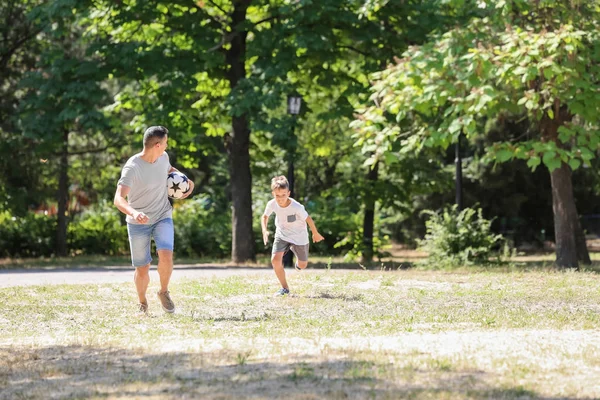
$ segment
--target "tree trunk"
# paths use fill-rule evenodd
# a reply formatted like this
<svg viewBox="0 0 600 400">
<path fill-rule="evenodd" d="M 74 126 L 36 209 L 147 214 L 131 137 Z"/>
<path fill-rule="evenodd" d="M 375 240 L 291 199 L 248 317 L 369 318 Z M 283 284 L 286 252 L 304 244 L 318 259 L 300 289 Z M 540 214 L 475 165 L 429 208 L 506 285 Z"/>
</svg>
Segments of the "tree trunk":
<svg viewBox="0 0 600 400">
<path fill-rule="evenodd" d="M 551 180 L 556 252 L 556 265 L 561 268 L 579 268 L 579 261 L 585 264 L 591 263 L 576 207 L 573 193 L 572 180 L 572 172 L 570 166 L 563 162 L 560 167 L 555 169 L 550 174 Z M 541 125 L 542 136 L 546 140 L 555 142 L 558 148 L 564 146 L 558 139 L 558 128 L 572 118 L 566 107 L 561 107 L 557 101 L 555 105 L 555 118 L 550 118 L 546 115 L 542 118 Z"/>
<path fill-rule="evenodd" d="M 375 207 L 376 203 L 374 194 L 375 190 L 374 186 L 378 179 L 378 170 L 379 164 L 375 163 L 372 169 L 370 169 L 367 175 L 367 192 L 365 198 L 365 211 L 363 223 L 363 242 L 362 263 L 368 263 L 372 261 L 374 253 L 373 244 Z"/>
<path fill-rule="evenodd" d="M 250 137 L 250 130 L 247 115 L 232 117 L 232 127 L 231 140 L 228 147 L 229 153 L 229 161 L 232 197 L 232 262 L 239 263 L 255 260 L 254 240 L 253 235 L 252 222 L 251 178 L 249 149 Z M 229 49 L 226 53 L 226 59 L 229 67 L 228 76 L 232 93 L 240 80 L 246 78 L 245 63 L 247 31 L 241 30 L 246 18 L 246 12 L 251 0 L 235 1 L 231 25 L 233 33 Z"/>
<path fill-rule="evenodd" d="M 288 171 L 288 180 L 290 193 L 290 197 L 295 198 L 293 199 L 299 200 L 296 196 L 295 189 L 295 149 L 289 150 Z M 294 265 L 293 258 L 293 252 L 289 251 L 283 255 L 283 265 L 286 267 L 291 267 Z"/>
<path fill-rule="evenodd" d="M 579 262 L 585 265 L 591 265 L 591 259 L 587 247 L 585 236 L 578 217 L 576 220 L 576 236 L 575 238 L 577 250 L 577 257 Z"/>
<path fill-rule="evenodd" d="M 69 197 L 68 186 L 68 140 L 69 134 L 66 129 L 63 134 L 63 139 L 62 150 L 60 155 L 59 174 L 58 201 L 58 209 L 57 244 L 56 252 L 58 256 L 67 256 L 67 231 L 68 225 L 67 206 Z"/>
<path fill-rule="evenodd" d="M 569 166 L 563 163 L 561 167 L 551 172 L 552 197 L 553 203 L 554 220 L 556 251 L 556 265 L 562 268 L 579 268 L 578 262 L 585 264 L 591 264 L 590 256 L 586 246 L 585 239 L 579 220 L 572 189 L 571 171 Z"/>
</svg>

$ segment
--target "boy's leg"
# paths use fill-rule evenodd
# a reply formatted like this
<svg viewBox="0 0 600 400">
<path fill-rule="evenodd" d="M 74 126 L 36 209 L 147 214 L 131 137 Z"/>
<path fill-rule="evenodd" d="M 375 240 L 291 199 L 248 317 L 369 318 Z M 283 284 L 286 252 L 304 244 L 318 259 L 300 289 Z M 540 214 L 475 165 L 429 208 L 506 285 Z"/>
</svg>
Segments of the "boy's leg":
<svg viewBox="0 0 600 400">
<path fill-rule="evenodd" d="M 283 289 L 289 289 L 286 279 L 285 272 L 283 264 L 283 255 L 286 253 L 282 251 L 283 252 L 276 252 L 272 253 L 271 261 L 274 270 L 279 281 Z"/>
<path fill-rule="evenodd" d="M 304 245 L 293 245 L 290 247 L 293 253 L 295 254 L 296 258 L 296 263 L 297 269 L 304 269 L 306 268 L 308 264 L 308 260 L 309 246 L 308 244 Z"/>
<path fill-rule="evenodd" d="M 159 259 L 157 270 L 160 280 L 160 288 L 158 295 L 164 310 L 167 312 L 174 312 L 175 306 L 169 295 L 168 287 L 173 269 L 174 228 L 172 219 L 168 218 L 160 221 L 156 223 L 153 232 L 155 242 Z"/>
</svg>

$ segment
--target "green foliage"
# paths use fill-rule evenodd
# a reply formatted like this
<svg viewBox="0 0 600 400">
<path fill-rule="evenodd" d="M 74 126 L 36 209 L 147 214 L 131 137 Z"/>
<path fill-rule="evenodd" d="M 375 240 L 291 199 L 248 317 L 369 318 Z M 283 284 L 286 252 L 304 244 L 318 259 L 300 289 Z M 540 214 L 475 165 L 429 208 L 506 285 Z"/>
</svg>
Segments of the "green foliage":
<svg viewBox="0 0 600 400">
<path fill-rule="evenodd" d="M 404 153 L 434 146 L 446 148 L 462 134 L 473 139 L 481 130 L 482 122 L 514 116 L 525 116 L 538 128 L 539 136 L 516 142 L 499 142 L 489 148 L 489 159 L 496 162 L 505 162 L 516 158 L 527 160 L 532 170 L 542 163 L 551 171 L 566 162 L 574 169 L 591 160 L 600 140 L 600 134 L 597 127 L 600 104 L 596 91 L 600 57 L 600 36 L 597 29 L 598 9 L 587 5 L 567 5 L 559 1 L 538 2 L 499 2 L 488 10 L 487 15 L 433 37 L 429 43 L 409 49 L 398 63 L 375 75 L 372 98 L 376 105 L 362 110 L 354 126 L 361 134 L 361 141 L 376 148 L 369 151 L 376 159 L 387 161 L 392 143 L 398 141 Z M 560 25 L 555 13 L 561 13 Z"/>
<path fill-rule="evenodd" d="M 185 200 L 180 203 L 176 203 L 173 215 L 175 230 L 175 254 L 183 256 L 212 256 L 222 258 L 228 257 L 231 253 L 231 214 L 219 209 L 217 204 L 205 196 L 195 196 L 194 198 Z"/>
<path fill-rule="evenodd" d="M 356 230 L 347 232 L 346 236 L 334 245 L 335 249 L 347 248 L 344 258 L 347 261 L 359 261 L 363 259 L 363 255 L 368 251 L 364 242 L 363 229 L 359 228 Z M 389 252 L 384 250 L 390 246 L 390 239 L 389 235 L 373 235 L 372 242 L 373 258 L 379 261 L 383 258 L 391 256 Z"/>
<path fill-rule="evenodd" d="M 422 211 L 431 217 L 426 221 L 426 234 L 423 240 L 419 241 L 420 249 L 427 252 L 430 266 L 465 266 L 479 264 L 487 264 L 491 262 L 490 257 L 494 255 L 496 249 L 502 240 L 502 235 L 494 234 L 490 230 L 492 221 L 483 218 L 481 209 L 467 208 L 459 212 L 456 205 L 438 212 L 430 210 Z"/>
<path fill-rule="evenodd" d="M 55 250 L 55 234 L 57 222 L 56 218 L 38 214 L 28 213 L 22 217 L 17 217 L 13 216 L 8 212 L 2 212 L 0 215 L 0 257 L 32 257 L 49 256 L 53 254 Z"/>
<path fill-rule="evenodd" d="M 122 215 L 113 204 L 106 201 L 102 201 L 76 216 L 74 220 L 69 224 L 68 233 L 69 246 L 71 253 L 80 254 L 93 254 L 116 255 L 125 254 L 129 252 L 127 229 L 126 225 L 122 221 Z"/>
<path fill-rule="evenodd" d="M 358 205 L 354 205 L 349 201 L 344 202 L 331 198 L 320 198 L 307 202 L 306 207 L 325 240 L 319 243 L 311 244 L 311 253 L 337 255 L 343 254 L 346 259 L 353 261 L 360 260 L 365 250 L 365 245 L 363 241 L 363 213 Z M 375 218 L 373 241 L 373 253 L 376 259 L 387 256 L 385 250 L 390 241 L 389 237 L 381 228 L 379 218 Z"/>
</svg>

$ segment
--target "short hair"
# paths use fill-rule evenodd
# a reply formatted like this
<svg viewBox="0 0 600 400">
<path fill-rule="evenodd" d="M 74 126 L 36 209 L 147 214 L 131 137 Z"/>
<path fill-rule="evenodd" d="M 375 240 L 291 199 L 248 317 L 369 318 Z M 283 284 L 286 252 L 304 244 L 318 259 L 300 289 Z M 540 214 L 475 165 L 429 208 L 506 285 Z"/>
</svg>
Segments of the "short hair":
<svg viewBox="0 0 600 400">
<path fill-rule="evenodd" d="M 143 145 L 145 148 L 149 148 L 162 141 L 169 133 L 167 128 L 163 126 L 152 126 L 147 128 L 144 134 L 143 139 Z"/>
<path fill-rule="evenodd" d="M 271 188 L 272 190 L 281 189 L 288 189 L 289 191 L 289 183 L 286 177 L 282 175 L 283 176 L 279 176 L 272 178 L 271 183 Z"/>
</svg>

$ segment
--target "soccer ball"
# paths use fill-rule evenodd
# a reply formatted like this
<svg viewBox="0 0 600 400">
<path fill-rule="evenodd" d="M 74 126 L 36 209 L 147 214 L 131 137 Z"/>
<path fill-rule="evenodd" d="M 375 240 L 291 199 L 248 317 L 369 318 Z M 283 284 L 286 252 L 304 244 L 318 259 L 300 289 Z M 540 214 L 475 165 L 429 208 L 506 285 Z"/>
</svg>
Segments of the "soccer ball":
<svg viewBox="0 0 600 400">
<path fill-rule="evenodd" d="M 180 172 L 174 171 L 169 174 L 167 179 L 168 197 L 175 199 L 179 199 L 190 189 L 189 182 L 187 176 Z"/>
</svg>

